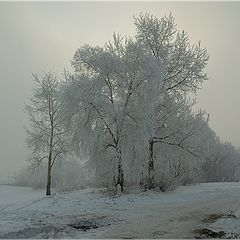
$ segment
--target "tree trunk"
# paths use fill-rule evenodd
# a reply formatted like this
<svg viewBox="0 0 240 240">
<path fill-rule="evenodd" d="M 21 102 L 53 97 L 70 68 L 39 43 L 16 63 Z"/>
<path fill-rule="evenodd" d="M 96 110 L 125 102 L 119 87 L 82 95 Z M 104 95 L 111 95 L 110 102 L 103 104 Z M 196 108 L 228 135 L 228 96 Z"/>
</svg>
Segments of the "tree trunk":
<svg viewBox="0 0 240 240">
<path fill-rule="evenodd" d="M 154 165 L 153 152 L 153 148 L 154 142 L 151 138 L 151 140 L 149 140 L 149 154 L 148 171 L 148 188 L 150 189 L 154 189 L 155 185 L 154 172 Z"/>
<path fill-rule="evenodd" d="M 122 168 L 122 164 L 121 162 L 118 166 L 118 184 L 119 184 L 121 188 L 121 192 L 123 192 L 124 178 L 123 169 Z"/>
<path fill-rule="evenodd" d="M 117 188 L 118 183 L 119 184 L 121 188 L 121 192 L 123 192 L 124 188 L 124 175 L 122 165 L 122 159 L 121 152 L 118 148 L 117 151 L 117 161 L 118 165 L 117 180 L 115 187 Z"/>
<path fill-rule="evenodd" d="M 51 177 L 52 161 L 53 144 L 54 125 L 53 115 L 52 111 L 53 111 L 52 99 L 50 95 L 49 98 L 49 115 L 51 127 L 51 132 L 49 148 L 48 166 L 47 173 L 47 180 L 46 195 L 51 195 Z"/>
<path fill-rule="evenodd" d="M 48 165 L 47 178 L 46 194 L 47 195 L 51 195 L 51 168 L 49 167 L 49 163 Z"/>
<path fill-rule="evenodd" d="M 52 161 L 52 147 L 50 146 L 48 161 L 47 176 L 47 182 L 46 191 L 46 195 L 51 195 L 51 177 Z"/>
</svg>

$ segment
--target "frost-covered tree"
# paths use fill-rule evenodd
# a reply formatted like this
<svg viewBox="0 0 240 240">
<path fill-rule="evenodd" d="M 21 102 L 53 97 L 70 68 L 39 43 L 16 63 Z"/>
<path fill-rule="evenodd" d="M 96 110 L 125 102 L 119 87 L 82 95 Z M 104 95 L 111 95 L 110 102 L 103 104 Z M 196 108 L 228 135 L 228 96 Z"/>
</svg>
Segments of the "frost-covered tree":
<svg viewBox="0 0 240 240">
<path fill-rule="evenodd" d="M 208 182 L 214 182 L 239 181 L 240 171 L 239 165 L 240 161 L 240 155 L 239 153 L 231 143 L 220 143 L 220 141 L 218 141 L 218 143 L 211 157 L 208 157 L 207 161 L 204 162 L 203 167 L 203 173 L 205 178 L 204 180 Z"/>
<path fill-rule="evenodd" d="M 94 46 L 84 45 L 75 52 L 72 62 L 73 72 L 64 72 L 65 82 L 60 85 L 58 80 L 54 74 L 48 73 L 41 77 L 34 75 L 35 86 L 30 105 L 25 107 L 30 119 L 31 127 L 27 132 L 27 143 L 32 152 L 31 160 L 33 165 L 41 164 L 45 158 L 47 162 L 44 174 L 40 174 L 38 180 L 47 172 L 47 185 L 46 194 L 50 195 L 52 174 L 57 176 L 53 182 L 54 186 L 62 189 L 69 190 L 81 187 L 78 181 L 94 178 L 95 184 L 113 187 L 121 186 L 121 192 L 127 184 L 138 184 L 143 185 L 145 189 L 153 189 L 157 188 L 163 191 L 173 188 L 177 184 L 186 184 L 199 181 L 225 180 L 230 181 L 239 177 L 238 163 L 239 155 L 231 145 L 222 144 L 208 125 L 209 116 L 203 111 L 193 111 L 193 107 L 196 102 L 194 96 L 207 78 L 205 68 L 208 61 L 208 52 L 199 44 L 191 44 L 186 32 L 178 30 L 172 14 L 159 19 L 149 14 L 141 14 L 135 19 L 136 35 L 132 38 L 114 34 L 113 39 L 102 46 Z M 66 153 L 66 138 L 69 142 L 68 147 L 75 159 L 76 153 L 82 162 L 67 162 L 64 166 L 55 163 Z M 82 178 L 77 175 L 81 171 L 87 168 L 91 171 Z M 235 176 L 230 178 L 227 174 Z M 217 172 L 213 173 L 216 167 Z"/>
<path fill-rule="evenodd" d="M 200 43 L 196 45 L 191 45 L 187 33 L 183 31 L 181 32 L 177 30 L 175 20 L 171 14 L 167 18 L 166 16 L 160 19 L 148 14 L 140 14 L 140 16 L 135 18 L 135 22 L 137 34 L 136 35 L 137 40 L 143 43 L 146 51 L 153 55 L 153 57 L 163 64 L 164 68 L 164 74 L 163 83 L 159 92 L 159 104 L 157 104 L 153 114 L 160 115 L 160 119 L 164 118 L 166 121 L 171 120 L 171 114 L 166 114 L 165 108 L 169 110 L 169 97 L 172 98 L 181 94 L 183 97 L 190 93 L 196 93 L 196 91 L 207 78 L 205 71 L 205 67 L 208 60 L 208 55 L 206 49 L 201 47 Z M 154 188 L 154 163 L 153 158 L 154 148 L 154 143 L 159 142 L 163 142 L 163 137 L 159 137 L 159 125 L 161 125 L 161 120 L 159 123 L 159 117 L 155 117 L 154 127 L 155 131 L 149 139 L 149 187 Z M 181 145 L 180 142 L 170 143 L 178 147 L 184 148 L 181 140 Z M 188 136 L 188 135 L 182 137 L 185 141 Z M 179 101 L 177 98 L 172 101 Z M 190 153 L 190 152 L 186 147 L 185 149 Z"/>
<path fill-rule="evenodd" d="M 201 144 L 198 145 L 196 140 L 201 133 L 203 127 L 201 123 L 205 121 L 205 114 L 203 111 L 193 112 L 191 108 L 195 101 L 187 100 L 180 95 L 177 97 L 168 97 L 168 103 L 160 112 L 159 109 L 155 115 L 156 116 L 155 123 L 155 130 L 154 135 L 149 143 L 149 161 L 152 165 L 149 166 L 149 172 L 152 171 L 152 175 L 149 174 L 147 183 L 149 188 L 154 188 L 154 185 L 158 185 L 161 188 L 165 188 L 163 183 L 161 183 L 161 177 L 159 174 L 161 172 L 166 174 L 169 170 L 173 172 L 171 169 L 175 168 L 173 177 L 180 182 L 181 178 L 186 175 L 185 172 L 187 166 L 194 168 L 201 157 L 197 151 L 201 148 Z M 159 179 L 153 178 L 156 173 Z M 167 178 L 171 179 L 171 173 Z"/>
<path fill-rule="evenodd" d="M 200 145 L 193 144 L 198 142 L 198 134 L 201 135 L 202 127 L 206 121 L 205 114 L 202 110 L 196 113 L 192 111 L 193 100 L 188 99 L 189 94 L 195 94 L 207 77 L 204 69 L 209 58 L 206 49 L 201 47 L 200 43 L 196 45 L 191 45 L 186 32 L 177 31 L 174 17 L 170 16 L 158 19 L 148 14 L 141 14 L 135 18 L 136 32 L 136 37 L 125 39 L 119 35 L 114 35 L 113 41 L 109 42 L 102 47 L 93 47 L 86 45 L 77 50 L 72 61 L 74 70 L 73 74 L 66 74 L 66 83 L 63 89 L 64 109 L 63 113 L 66 117 L 65 125 L 72 140 L 74 151 L 83 154 L 87 161 L 89 168 L 94 169 L 94 175 L 99 183 L 119 185 L 123 188 L 124 180 L 133 183 L 146 181 L 149 188 L 154 188 L 156 171 L 154 158 L 158 161 L 160 155 L 165 156 L 164 152 L 168 151 L 172 152 L 166 159 L 176 159 L 176 164 L 168 168 L 172 169 L 179 163 L 179 159 L 187 159 L 184 164 L 181 163 L 175 175 L 180 175 L 179 171 L 188 165 L 193 167 L 189 162 L 195 162 L 196 158 L 200 158 L 197 149 L 201 149 Z"/>
<path fill-rule="evenodd" d="M 30 127 L 26 130 L 27 136 L 26 142 L 28 147 L 31 151 L 31 155 L 30 160 L 34 167 L 39 165 L 43 160 L 47 160 L 47 176 L 46 195 L 51 195 L 52 169 L 56 161 L 58 161 L 63 155 L 66 152 L 63 134 L 63 129 L 61 123 L 61 117 L 60 112 L 61 102 L 59 96 L 59 90 L 60 84 L 55 74 L 49 73 L 45 73 L 43 76 L 33 75 L 34 81 L 33 95 L 30 100 L 30 104 L 26 105 L 25 109 L 30 121 Z"/>
<path fill-rule="evenodd" d="M 96 166 L 101 165 L 100 168 L 104 169 L 103 165 L 107 164 L 108 174 L 104 173 L 108 177 L 108 181 L 113 181 L 115 186 L 120 185 L 123 191 L 124 177 L 124 166 L 129 158 L 127 151 L 129 144 L 133 148 L 133 141 L 129 142 L 133 134 L 140 141 L 136 143 L 135 147 L 139 148 L 148 138 L 152 133 L 152 128 L 151 115 L 157 101 L 163 74 L 161 63 L 145 50 L 144 46 L 141 43 L 129 38 L 125 40 L 118 35 L 114 35 L 113 41 L 108 43 L 103 47 L 91 47 L 87 45 L 77 50 L 74 56 L 72 63 L 75 73 L 69 77 L 65 87 L 66 113 L 70 118 L 71 125 L 75 125 L 74 134 L 74 141 L 86 146 L 92 150 L 92 155 L 89 160 L 94 159 Z M 90 136 L 92 137 L 90 141 L 85 140 Z M 102 155 L 104 163 L 100 161 Z M 74 106 L 69 112 L 70 106 Z"/>
</svg>

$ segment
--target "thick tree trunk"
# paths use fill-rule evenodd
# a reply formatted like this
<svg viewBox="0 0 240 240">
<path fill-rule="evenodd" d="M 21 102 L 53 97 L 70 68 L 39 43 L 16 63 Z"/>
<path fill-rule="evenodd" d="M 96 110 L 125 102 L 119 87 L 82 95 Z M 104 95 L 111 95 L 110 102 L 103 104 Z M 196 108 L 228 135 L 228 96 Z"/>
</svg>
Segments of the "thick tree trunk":
<svg viewBox="0 0 240 240">
<path fill-rule="evenodd" d="M 154 142 L 151 138 L 151 140 L 149 140 L 149 154 L 148 171 L 148 188 L 150 189 L 154 189 L 155 185 L 154 172 L 154 167 L 153 150 Z"/>
</svg>

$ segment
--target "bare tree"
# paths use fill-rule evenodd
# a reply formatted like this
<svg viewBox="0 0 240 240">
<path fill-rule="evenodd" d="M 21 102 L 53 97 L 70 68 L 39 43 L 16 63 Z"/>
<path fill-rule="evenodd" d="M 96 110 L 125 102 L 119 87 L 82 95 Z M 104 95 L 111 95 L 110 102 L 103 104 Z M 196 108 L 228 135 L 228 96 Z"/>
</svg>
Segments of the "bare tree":
<svg viewBox="0 0 240 240">
<path fill-rule="evenodd" d="M 26 130 L 27 136 L 26 142 L 28 147 L 32 152 L 30 160 L 33 167 L 39 166 L 46 158 L 47 162 L 47 176 L 46 195 L 51 195 L 52 169 L 55 162 L 60 159 L 65 152 L 65 146 L 63 136 L 63 130 L 61 124 L 59 89 L 60 84 L 55 74 L 49 73 L 45 73 L 43 76 L 33 75 L 34 81 L 33 95 L 30 100 L 30 104 L 25 106 L 26 113 L 27 113 L 30 121 L 31 127 Z"/>
</svg>

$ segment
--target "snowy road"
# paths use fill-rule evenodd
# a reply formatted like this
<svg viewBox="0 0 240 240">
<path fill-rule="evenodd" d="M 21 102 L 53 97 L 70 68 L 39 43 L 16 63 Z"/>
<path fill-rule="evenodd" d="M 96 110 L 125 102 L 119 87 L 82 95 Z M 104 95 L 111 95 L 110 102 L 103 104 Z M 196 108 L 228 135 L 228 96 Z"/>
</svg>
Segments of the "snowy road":
<svg viewBox="0 0 240 240">
<path fill-rule="evenodd" d="M 117 197 L 111 197 L 98 191 L 99 190 L 89 189 L 63 194 L 54 195 L 50 197 L 44 197 L 44 191 L 34 190 L 29 188 L 6 186 L 0 186 L 0 238 L 114 238 L 194 238 L 193 230 L 212 226 L 219 227 L 221 224 L 207 222 L 203 220 L 211 214 L 226 214 L 232 212 L 237 213 L 240 208 L 240 184 L 236 183 L 210 183 L 193 186 L 180 187 L 173 192 L 164 193 L 148 192 L 142 192 L 127 194 Z M 234 220 L 234 231 L 240 232 L 240 222 L 237 217 Z"/>
</svg>

